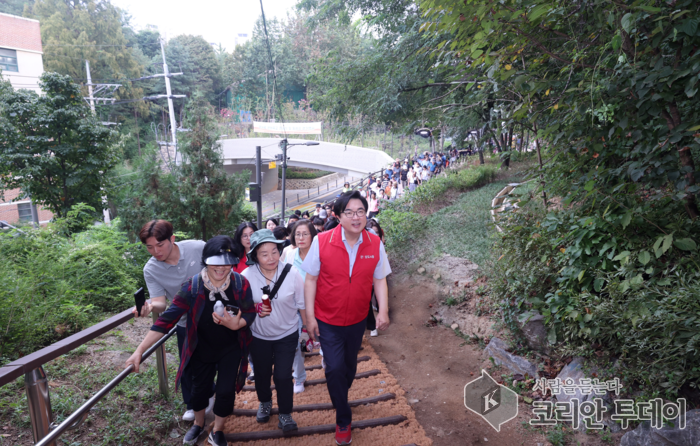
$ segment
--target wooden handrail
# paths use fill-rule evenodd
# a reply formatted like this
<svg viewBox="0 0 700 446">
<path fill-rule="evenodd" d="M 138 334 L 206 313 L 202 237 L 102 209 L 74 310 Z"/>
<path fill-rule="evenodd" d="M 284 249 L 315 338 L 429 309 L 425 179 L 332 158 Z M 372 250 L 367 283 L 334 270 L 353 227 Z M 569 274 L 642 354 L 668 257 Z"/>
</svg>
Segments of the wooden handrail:
<svg viewBox="0 0 700 446">
<path fill-rule="evenodd" d="M 108 331 L 126 322 L 133 317 L 131 308 L 114 316 L 42 349 L 32 353 L 8 364 L 0 368 L 0 387 L 1 387 L 13 381 L 17 378 L 58 357 L 65 354 L 78 347 L 94 339 Z"/>
</svg>

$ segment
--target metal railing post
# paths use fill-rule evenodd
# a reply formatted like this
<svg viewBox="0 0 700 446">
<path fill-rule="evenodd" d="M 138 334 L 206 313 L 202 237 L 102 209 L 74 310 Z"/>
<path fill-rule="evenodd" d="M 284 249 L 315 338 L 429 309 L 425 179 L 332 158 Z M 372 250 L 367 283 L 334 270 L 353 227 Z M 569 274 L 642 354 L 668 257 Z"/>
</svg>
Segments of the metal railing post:
<svg viewBox="0 0 700 446">
<path fill-rule="evenodd" d="M 41 366 L 29 372 L 25 373 L 25 389 L 27 397 L 34 440 L 34 442 L 38 442 L 47 435 L 49 434 L 53 420 L 53 416 L 50 401 L 48 382 L 47 378 L 42 366 Z M 52 442 L 48 445 L 55 446 L 55 442 Z"/>
<path fill-rule="evenodd" d="M 168 376 L 167 371 L 167 365 L 165 353 L 165 344 L 162 344 L 156 351 L 156 363 L 159 386 L 159 390 L 162 395 L 167 398 L 169 395 Z M 160 313 L 152 312 L 152 318 L 155 323 L 159 316 Z"/>
</svg>

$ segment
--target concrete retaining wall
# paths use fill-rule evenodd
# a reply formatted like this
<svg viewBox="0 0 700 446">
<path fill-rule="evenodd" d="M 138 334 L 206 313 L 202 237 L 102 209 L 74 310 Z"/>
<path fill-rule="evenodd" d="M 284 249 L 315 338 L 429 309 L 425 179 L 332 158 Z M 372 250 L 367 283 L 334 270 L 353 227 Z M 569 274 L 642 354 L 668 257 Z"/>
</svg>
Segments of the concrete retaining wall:
<svg viewBox="0 0 700 446">
<path fill-rule="evenodd" d="M 328 175 L 315 179 L 286 179 L 286 187 L 288 190 L 292 190 L 315 189 L 321 186 L 324 186 L 328 183 L 338 181 L 338 185 L 341 186 L 346 181 L 351 182 L 352 178 L 339 173 L 336 173 Z M 280 177 L 278 180 L 278 189 L 282 189 L 282 181 Z"/>
</svg>

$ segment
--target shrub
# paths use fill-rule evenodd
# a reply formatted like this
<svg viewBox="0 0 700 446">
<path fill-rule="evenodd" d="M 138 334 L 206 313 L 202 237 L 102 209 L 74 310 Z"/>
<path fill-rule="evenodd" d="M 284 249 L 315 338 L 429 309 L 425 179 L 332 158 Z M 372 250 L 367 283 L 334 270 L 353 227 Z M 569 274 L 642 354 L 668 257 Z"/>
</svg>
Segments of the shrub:
<svg viewBox="0 0 700 446">
<path fill-rule="evenodd" d="M 519 211 L 507 213 L 499 225 L 505 230 L 495 248 L 499 257 L 491 272 L 492 298 L 500 305 L 505 321 L 516 330 L 516 320 L 536 310 L 544 316 L 550 343 L 566 342 L 561 349 L 583 353 L 590 351 L 590 344 L 600 344 L 610 353 L 623 359 L 628 378 L 674 392 L 686 381 L 700 380 L 700 321 L 697 316 L 700 305 L 700 269 L 697 264 L 697 244 L 693 238 L 698 232 L 699 223 L 688 220 L 670 202 L 664 207 L 646 209 L 644 213 L 614 211 L 610 206 L 604 212 L 598 213 L 576 206 L 549 212 L 531 202 L 521 202 Z"/>
<path fill-rule="evenodd" d="M 315 179 L 332 174 L 333 172 L 329 171 L 325 171 L 312 169 L 294 168 L 288 168 L 286 174 L 286 179 Z M 278 171 L 278 178 L 282 179 L 282 170 L 281 167 Z"/>
<path fill-rule="evenodd" d="M 143 245 L 129 243 L 125 233 L 120 231 L 117 220 L 113 226 L 94 226 L 85 231 L 68 236 L 61 230 L 65 225 L 61 224 L 36 230 L 26 230 L 26 236 L 15 233 L 0 233 L 0 298 L 3 304 L 0 308 L 0 362 L 2 363 L 31 352 L 93 324 L 116 312 L 124 310 L 133 304 L 132 293 L 143 284 L 142 268 L 149 256 Z"/>
<path fill-rule="evenodd" d="M 408 200 L 415 206 L 425 205 L 439 199 L 449 189 L 453 189 L 463 192 L 471 188 L 478 187 L 490 182 L 496 177 L 496 169 L 493 165 L 485 164 L 487 165 L 472 166 L 456 171 L 449 171 L 447 176 L 439 176 L 424 183 L 420 186 L 412 193 L 408 194 L 406 200 Z"/>
</svg>

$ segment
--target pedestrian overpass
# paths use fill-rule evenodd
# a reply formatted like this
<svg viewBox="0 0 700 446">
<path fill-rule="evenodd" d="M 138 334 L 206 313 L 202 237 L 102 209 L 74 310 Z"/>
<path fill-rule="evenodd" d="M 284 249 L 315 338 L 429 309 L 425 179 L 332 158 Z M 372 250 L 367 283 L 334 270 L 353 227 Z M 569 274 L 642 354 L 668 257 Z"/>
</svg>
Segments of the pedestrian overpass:
<svg viewBox="0 0 700 446">
<path fill-rule="evenodd" d="M 336 172 L 349 177 L 361 177 L 380 170 L 388 166 L 393 160 L 389 155 L 382 151 L 349 145 L 319 141 L 319 145 L 309 146 L 302 145 L 296 146 L 292 144 L 301 144 L 310 140 L 300 139 L 288 139 L 288 143 L 293 146 L 287 148 L 288 166 L 308 168 Z M 256 146 L 261 146 L 262 150 L 263 170 L 263 193 L 277 189 L 277 168 L 269 169 L 269 162 L 275 160 L 275 156 L 282 153 L 279 146 L 280 138 L 242 138 L 219 140 L 222 149 L 224 166 L 228 173 L 240 172 L 247 169 L 251 171 L 251 181 L 255 181 L 255 166 Z"/>
</svg>

